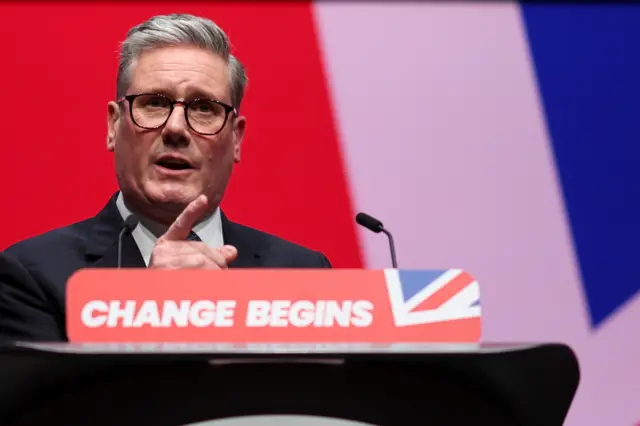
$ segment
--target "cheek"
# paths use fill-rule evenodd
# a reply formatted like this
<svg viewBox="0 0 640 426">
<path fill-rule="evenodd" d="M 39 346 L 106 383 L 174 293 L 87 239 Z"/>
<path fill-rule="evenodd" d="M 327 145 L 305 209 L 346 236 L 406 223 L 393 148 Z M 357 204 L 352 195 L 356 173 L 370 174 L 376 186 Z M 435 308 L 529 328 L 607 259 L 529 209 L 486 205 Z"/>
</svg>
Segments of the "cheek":
<svg viewBox="0 0 640 426">
<path fill-rule="evenodd" d="M 150 148 L 154 139 L 153 135 L 134 135 L 127 132 L 123 132 L 122 137 L 118 138 L 115 144 L 115 155 L 118 163 L 122 166 L 126 166 L 129 172 L 138 173 L 143 172 L 148 162 Z"/>
<path fill-rule="evenodd" d="M 233 140 L 228 135 L 225 139 L 221 139 L 204 141 L 200 146 L 200 148 L 203 158 L 206 159 L 207 164 L 218 168 L 228 163 L 233 162 L 234 152 Z"/>
</svg>

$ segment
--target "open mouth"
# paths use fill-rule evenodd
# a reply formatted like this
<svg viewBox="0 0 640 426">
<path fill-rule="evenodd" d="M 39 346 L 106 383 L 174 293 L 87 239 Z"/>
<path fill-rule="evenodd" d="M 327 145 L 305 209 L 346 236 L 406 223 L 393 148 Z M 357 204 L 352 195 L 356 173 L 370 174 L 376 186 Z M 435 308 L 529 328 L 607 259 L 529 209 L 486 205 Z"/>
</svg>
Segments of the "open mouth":
<svg viewBox="0 0 640 426">
<path fill-rule="evenodd" d="M 193 169 L 190 163 L 185 160 L 180 159 L 176 158 L 165 158 L 157 161 L 155 165 L 171 170 L 177 170 L 175 171 Z"/>
</svg>

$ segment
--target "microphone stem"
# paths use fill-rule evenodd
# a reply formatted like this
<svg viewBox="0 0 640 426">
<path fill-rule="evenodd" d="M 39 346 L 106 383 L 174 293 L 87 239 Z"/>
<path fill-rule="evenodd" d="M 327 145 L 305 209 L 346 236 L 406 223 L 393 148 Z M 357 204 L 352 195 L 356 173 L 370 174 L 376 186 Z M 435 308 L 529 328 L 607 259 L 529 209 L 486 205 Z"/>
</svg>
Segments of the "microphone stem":
<svg viewBox="0 0 640 426">
<path fill-rule="evenodd" d="M 119 270 L 122 266 L 122 240 L 125 233 L 129 231 L 128 227 L 124 227 L 120 232 L 118 237 L 117 252 L 117 267 Z"/>
<path fill-rule="evenodd" d="M 397 264 L 395 248 L 394 241 L 392 236 L 390 232 L 383 228 L 379 229 L 388 236 L 391 256 L 392 266 L 395 269 L 397 269 Z"/>
</svg>

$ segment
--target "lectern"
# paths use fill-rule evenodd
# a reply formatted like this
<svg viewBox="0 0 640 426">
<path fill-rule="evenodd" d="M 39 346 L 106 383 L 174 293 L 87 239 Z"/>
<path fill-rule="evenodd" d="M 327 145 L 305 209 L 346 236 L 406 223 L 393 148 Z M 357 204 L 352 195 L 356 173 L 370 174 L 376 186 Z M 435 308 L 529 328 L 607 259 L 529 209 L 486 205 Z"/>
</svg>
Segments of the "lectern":
<svg viewBox="0 0 640 426">
<path fill-rule="evenodd" d="M 181 426 L 214 419 L 245 418 L 241 425 L 251 425 L 250 415 L 305 415 L 333 419 L 346 419 L 379 426 L 428 425 L 556 426 L 562 424 L 576 390 L 579 373 L 575 356 L 567 346 L 554 344 L 532 345 L 501 345 L 445 344 L 423 345 L 329 344 L 199 345 L 195 344 L 93 345 L 18 344 L 3 349 L 0 358 L 0 424 L 8 426 L 64 425 Z"/>
<path fill-rule="evenodd" d="M 256 415 L 303 415 L 287 425 L 342 425 L 344 420 L 378 426 L 429 425 L 555 426 L 562 425 L 579 383 L 579 366 L 573 351 L 564 344 L 480 345 L 479 287 L 471 276 L 460 270 L 424 271 L 171 271 L 111 271 L 84 271 L 70 279 L 67 291 L 67 319 L 68 343 L 37 343 L 17 342 L 0 348 L 0 426 L 64 425 L 175 426 L 202 424 L 233 426 L 284 425 L 276 418 L 258 423 Z"/>
</svg>

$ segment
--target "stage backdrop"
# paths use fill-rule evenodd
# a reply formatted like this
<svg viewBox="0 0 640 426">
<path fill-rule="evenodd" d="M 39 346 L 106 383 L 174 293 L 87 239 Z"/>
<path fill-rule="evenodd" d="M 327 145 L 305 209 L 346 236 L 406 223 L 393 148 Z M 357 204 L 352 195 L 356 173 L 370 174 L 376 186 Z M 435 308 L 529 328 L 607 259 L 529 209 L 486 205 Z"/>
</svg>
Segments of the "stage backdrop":
<svg viewBox="0 0 640 426">
<path fill-rule="evenodd" d="M 356 227 L 352 217 L 361 209 L 381 218 L 396 236 L 400 266 L 407 268 L 461 267 L 475 274 L 483 287 L 484 341 L 565 341 L 577 351 L 582 365 L 582 382 L 567 425 L 631 425 L 640 421 L 640 344 L 636 335 L 640 317 L 639 282 L 628 269 L 636 263 L 640 230 L 638 117 L 640 93 L 640 6 L 575 5 L 423 2 L 216 3 L 211 5 L 174 2 L 106 3 L 0 3 L 2 51 L 2 160 L 3 201 L 0 249 L 21 239 L 95 214 L 116 189 L 111 155 L 106 150 L 106 104 L 114 95 L 118 45 L 129 27 L 157 13 L 188 12 L 213 18 L 230 34 L 237 56 L 246 64 L 251 84 L 242 111 L 249 118 L 242 162 L 237 168 L 223 206 L 231 218 L 324 251 L 336 267 L 388 267 L 387 241 Z"/>
</svg>

